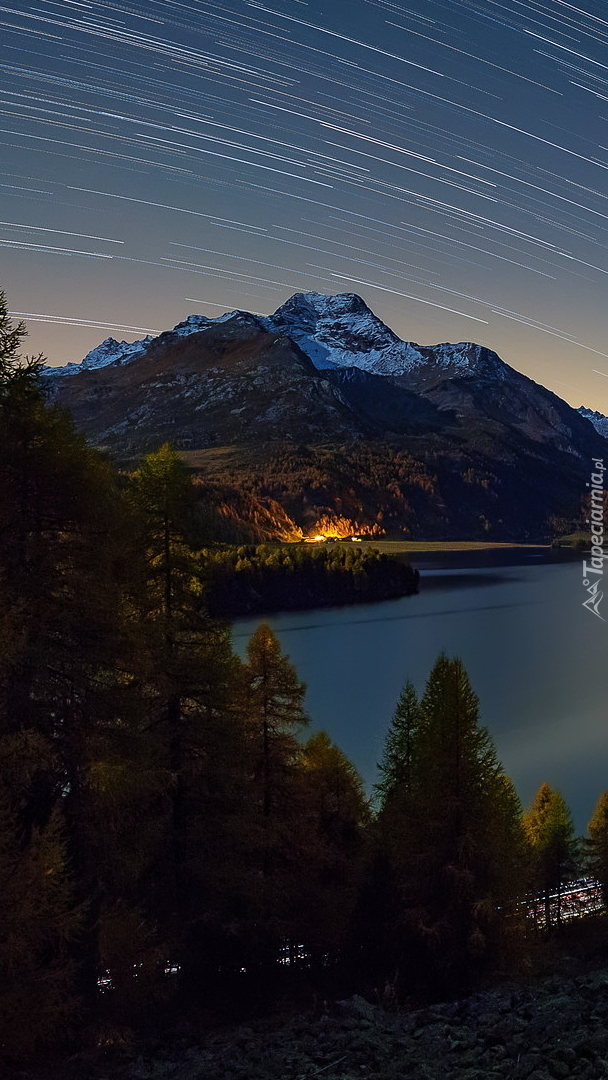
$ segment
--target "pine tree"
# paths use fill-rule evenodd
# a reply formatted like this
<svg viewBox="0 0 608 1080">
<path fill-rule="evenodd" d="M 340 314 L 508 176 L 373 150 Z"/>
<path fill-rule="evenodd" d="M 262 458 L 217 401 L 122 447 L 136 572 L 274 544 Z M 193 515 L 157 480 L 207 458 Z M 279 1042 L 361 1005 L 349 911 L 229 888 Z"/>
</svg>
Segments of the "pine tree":
<svg viewBox="0 0 608 1080">
<path fill-rule="evenodd" d="M 408 932 L 404 931 L 402 903 L 404 880 L 408 873 L 404 854 L 408 849 L 407 833 L 412 824 L 414 767 L 420 731 L 421 711 L 413 683 L 408 679 L 401 692 L 386 737 L 382 757 L 378 767 L 381 779 L 373 786 L 377 814 L 368 832 L 365 867 L 360 895 L 353 922 L 353 937 L 358 943 L 359 963 L 364 962 L 374 976 L 385 979 L 391 969 L 390 978 L 394 978 L 408 949 Z"/>
<path fill-rule="evenodd" d="M 228 959 L 230 934 L 240 937 L 239 889 L 246 897 L 248 876 L 243 820 L 248 802 L 248 757 L 241 704 L 241 664 L 233 653 L 228 629 L 207 618 L 199 561 L 190 547 L 196 533 L 196 501 L 190 473 L 177 453 L 167 444 L 146 457 L 130 480 L 128 496 L 133 512 L 134 561 L 141 571 L 133 592 L 135 632 L 143 646 L 141 676 L 146 698 L 147 728 L 157 743 L 157 760 L 170 778 L 164 794 L 169 807 L 164 841 L 150 885 L 151 909 L 167 935 L 170 954 L 182 967 L 182 981 L 199 990 Z M 137 550 L 144 554 L 137 563 Z"/>
<path fill-rule="evenodd" d="M 412 754 L 411 791 L 407 801 L 407 816 L 403 821 L 401 857 L 398 872 L 403 904 L 403 921 L 413 939 L 413 950 L 430 960 L 438 976 L 453 985 L 467 983 L 476 972 L 495 960 L 506 922 L 517 895 L 521 841 L 518 800 L 499 763 L 487 729 L 479 727 L 479 704 L 461 661 L 441 655 L 431 671 L 420 707 L 421 718 Z"/>
<path fill-rule="evenodd" d="M 600 797 L 588 826 L 589 838 L 587 842 L 587 861 L 590 873 L 600 884 L 605 906 L 608 906 L 608 791 L 604 791 Z"/>
<path fill-rule="evenodd" d="M 267 624 L 262 624 L 253 635 L 247 648 L 246 685 L 246 727 L 251 740 L 254 773 L 261 812 L 264 818 L 269 818 L 289 800 L 289 781 L 299 750 L 294 731 L 309 722 L 303 705 L 306 688 L 300 681 L 289 657 L 282 655 L 279 643 Z"/>
<path fill-rule="evenodd" d="M 278 640 L 265 623 L 256 630 L 249 643 L 243 674 L 243 711 L 250 777 L 251 813 L 248 824 L 250 843 L 249 862 L 252 882 L 256 887 L 250 897 L 250 924 L 248 932 L 254 962 L 267 972 L 276 964 L 280 944 L 288 939 L 292 923 L 294 878 L 297 872 L 293 833 L 298 833 L 301 803 L 298 770 L 301 748 L 296 736 L 297 730 L 309 722 L 304 707 L 305 687 L 288 657 L 282 654 Z"/>
<path fill-rule="evenodd" d="M 563 886 L 575 875 L 577 863 L 577 850 L 571 813 L 561 793 L 544 782 L 540 787 L 530 808 L 523 816 L 522 821 L 530 851 L 531 887 L 542 896 L 544 903 L 544 924 L 547 931 L 553 926 L 551 896 L 555 895 L 555 919 L 558 926 L 561 921 L 561 897 Z"/>
<path fill-rule="evenodd" d="M 382 779 L 374 787 L 382 811 L 386 811 L 392 803 L 399 803 L 411 791 L 414 754 L 420 727 L 421 716 L 419 704 L 413 684 L 408 680 L 402 690 L 386 737 L 382 759 L 378 767 Z"/>
</svg>

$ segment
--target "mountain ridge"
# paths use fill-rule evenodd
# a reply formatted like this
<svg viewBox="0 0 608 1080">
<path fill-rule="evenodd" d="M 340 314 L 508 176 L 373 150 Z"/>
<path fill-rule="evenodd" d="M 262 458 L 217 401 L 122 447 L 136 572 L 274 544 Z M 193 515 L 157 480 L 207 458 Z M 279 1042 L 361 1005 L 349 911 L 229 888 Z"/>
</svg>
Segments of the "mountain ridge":
<svg viewBox="0 0 608 1080">
<path fill-rule="evenodd" d="M 357 294 L 350 293 L 333 296 L 311 292 L 295 294 L 270 316 L 259 316 L 236 309 L 214 318 L 198 315 L 190 315 L 171 330 L 130 343 L 108 338 L 88 353 L 81 362 L 47 369 L 49 375 L 73 374 L 115 363 L 128 363 L 142 355 L 152 343 L 156 344 L 170 335 L 185 337 L 236 318 L 248 321 L 258 328 L 277 333 L 286 333 L 304 351 L 319 370 L 350 365 L 357 354 L 361 363 L 353 365 L 382 374 L 402 374 L 410 368 L 424 364 L 431 357 L 444 364 L 455 363 L 462 368 L 471 366 L 472 361 L 490 355 L 506 367 L 496 353 L 472 342 L 442 343 L 432 346 L 421 346 L 417 343 L 404 341 L 378 318 Z M 470 350 L 477 351 L 477 357 L 471 357 Z"/>
<path fill-rule="evenodd" d="M 457 538 L 546 538 L 577 520 L 591 457 L 604 454 L 607 442 L 590 417 L 505 363 L 494 351 L 470 342 L 424 346 L 402 341 L 354 294 L 300 293 L 293 296 L 270 317 L 232 310 L 214 319 L 194 314 L 161 335 L 130 344 L 107 339 L 80 364 L 45 372 L 52 397 L 72 410 L 76 422 L 94 442 L 125 461 L 169 440 L 188 457 L 199 478 L 226 487 L 228 502 L 231 483 L 260 500 L 260 517 L 268 499 L 282 506 L 294 522 L 294 533 L 312 530 L 317 522 L 341 519 L 376 533 Z M 324 474 L 309 485 L 310 453 Z M 277 453 L 290 461 L 291 477 L 276 463 Z M 220 447 L 230 451 L 221 463 Z"/>
</svg>

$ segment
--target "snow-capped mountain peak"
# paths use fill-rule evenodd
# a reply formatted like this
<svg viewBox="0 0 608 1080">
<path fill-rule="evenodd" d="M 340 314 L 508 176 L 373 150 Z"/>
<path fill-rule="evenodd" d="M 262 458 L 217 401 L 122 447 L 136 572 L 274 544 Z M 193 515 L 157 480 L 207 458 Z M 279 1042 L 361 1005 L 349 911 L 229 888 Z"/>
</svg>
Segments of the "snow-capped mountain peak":
<svg viewBox="0 0 608 1080">
<path fill-rule="evenodd" d="M 144 352 L 153 339 L 150 334 L 143 339 L 130 343 L 125 341 L 119 342 L 112 338 L 105 339 L 100 346 L 89 352 L 82 362 L 81 367 L 86 370 L 103 367 L 111 363 L 128 363 L 135 359 Z"/>
<path fill-rule="evenodd" d="M 440 369 L 453 368 L 460 374 L 485 372 L 504 377 L 506 367 L 496 354 L 473 343 L 444 344 L 427 347 L 402 340 L 373 313 L 360 296 L 350 293 L 333 296 L 311 292 L 295 294 L 272 315 L 262 321 L 266 329 L 287 334 L 307 355 L 318 369 L 354 367 L 377 374 L 394 376 L 406 373 L 423 365 Z"/>
<path fill-rule="evenodd" d="M 262 321 L 266 329 L 285 334 L 295 341 L 318 369 L 355 366 L 368 371 L 383 374 L 394 373 L 422 360 L 416 346 L 407 345 L 375 315 L 358 295 L 350 293 L 333 296 L 312 292 L 295 294 L 272 315 Z"/>
<path fill-rule="evenodd" d="M 45 373 L 51 375 L 72 375 L 84 370 L 91 370 L 103 368 L 111 364 L 128 364 L 143 354 L 153 340 L 152 335 L 145 338 L 131 343 L 125 341 L 119 342 L 111 337 L 105 339 L 102 343 L 87 354 L 81 363 L 69 363 L 65 366 L 46 369 Z"/>
<path fill-rule="evenodd" d="M 312 292 L 294 294 L 269 317 L 276 322 L 283 322 L 290 325 L 298 324 L 310 330 L 314 330 L 320 322 L 333 321 L 342 317 L 353 320 L 362 318 L 379 325 L 394 339 L 397 337 L 380 322 L 360 296 L 353 293 L 330 295 Z"/>
</svg>

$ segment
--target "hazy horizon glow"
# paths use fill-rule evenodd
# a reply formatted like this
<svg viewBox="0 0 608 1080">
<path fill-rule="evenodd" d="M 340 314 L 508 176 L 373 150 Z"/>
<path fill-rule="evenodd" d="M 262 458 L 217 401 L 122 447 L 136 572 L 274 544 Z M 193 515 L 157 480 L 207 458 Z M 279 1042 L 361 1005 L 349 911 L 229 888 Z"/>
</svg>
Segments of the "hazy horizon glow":
<svg viewBox="0 0 608 1080">
<path fill-rule="evenodd" d="M 470 340 L 494 349 L 508 362 L 572 403 L 608 412 L 608 342 L 606 335 L 608 188 L 608 20 L 601 0 L 394 0 L 224 0 L 215 4 L 200 0 L 40 0 L 35 8 L 19 0 L 3 10 L 0 196 L 1 286 L 29 331 L 28 352 L 44 352 L 52 365 L 79 360 L 107 335 L 130 340 L 170 328 L 193 312 L 214 317 L 234 308 L 270 313 L 296 291 L 357 292 L 402 338 L 424 344 Z"/>
</svg>

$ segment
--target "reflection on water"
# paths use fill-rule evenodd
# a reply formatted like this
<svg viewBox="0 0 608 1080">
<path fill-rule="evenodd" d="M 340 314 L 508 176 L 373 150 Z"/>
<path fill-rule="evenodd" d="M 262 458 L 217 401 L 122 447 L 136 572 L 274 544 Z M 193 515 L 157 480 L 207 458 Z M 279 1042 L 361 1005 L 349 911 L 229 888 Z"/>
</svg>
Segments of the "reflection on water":
<svg viewBox="0 0 608 1080">
<path fill-rule="evenodd" d="M 340 626 L 344 623 L 339 619 L 332 623 L 331 613 L 342 613 L 343 608 L 318 609 L 313 617 L 316 621 L 278 627 L 277 622 L 282 616 L 267 617 L 266 620 L 280 637 L 287 634 L 310 630 L 326 629 L 331 626 Z M 387 614 L 383 611 L 378 612 L 380 605 L 365 605 L 366 609 L 372 608 L 374 614 L 356 618 L 351 616 L 348 620 L 349 625 L 396 622 L 429 617 L 427 612 L 407 612 L 402 610 L 397 614 Z M 263 618 L 259 617 L 254 620 L 241 620 L 237 623 L 233 632 L 233 639 L 238 650 L 238 641 L 249 638 L 252 632 Z M 509 607 L 522 607 L 520 603 L 496 604 L 468 608 L 469 612 L 496 610 Z M 462 609 L 458 607 L 434 611 L 435 616 L 457 615 Z M 382 608 L 386 608 L 390 601 L 382 603 Z M 354 611 L 362 610 L 359 606 Z M 350 607 L 349 612 L 354 610 Z"/>
<path fill-rule="evenodd" d="M 497 572 L 491 573 L 486 571 L 470 572 L 463 570 L 456 572 L 452 570 L 437 570 L 432 567 L 421 571 L 424 575 L 422 586 L 425 593 L 438 590 L 444 592 L 454 587 L 480 587 L 501 584 L 504 580 L 503 574 Z"/>
<path fill-rule="evenodd" d="M 502 762 L 514 780 L 524 803 L 528 803 L 543 779 L 562 790 L 573 811 L 578 830 L 583 831 L 599 795 L 608 785 L 608 626 L 584 608 L 580 558 L 500 551 L 427 554 L 412 561 L 421 569 L 421 593 L 416 596 L 372 605 L 290 613 L 267 618 L 308 686 L 307 702 L 314 729 L 324 728 L 355 762 L 369 786 L 373 783 L 386 729 L 405 678 L 411 678 L 420 691 L 439 652 L 461 657 L 480 700 L 482 722 L 491 730 Z M 259 619 L 235 624 L 235 646 L 241 654 Z"/>
</svg>

